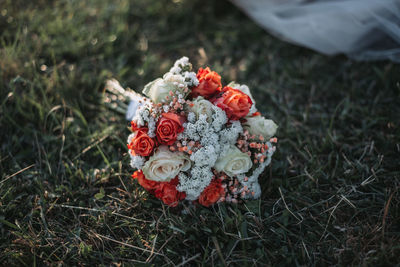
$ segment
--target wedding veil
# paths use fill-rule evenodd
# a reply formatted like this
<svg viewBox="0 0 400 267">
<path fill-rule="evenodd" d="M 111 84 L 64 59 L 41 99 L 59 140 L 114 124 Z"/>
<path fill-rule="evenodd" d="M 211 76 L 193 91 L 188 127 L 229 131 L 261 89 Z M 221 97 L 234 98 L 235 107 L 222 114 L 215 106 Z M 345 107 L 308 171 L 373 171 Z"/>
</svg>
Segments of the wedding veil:
<svg viewBox="0 0 400 267">
<path fill-rule="evenodd" d="M 331 55 L 342 53 L 359 60 L 370 60 L 389 59 L 400 63 L 400 0 L 230 0 L 242 9 L 255 21 L 273 34 L 287 41 L 304 46 L 325 54 Z"/>
</svg>

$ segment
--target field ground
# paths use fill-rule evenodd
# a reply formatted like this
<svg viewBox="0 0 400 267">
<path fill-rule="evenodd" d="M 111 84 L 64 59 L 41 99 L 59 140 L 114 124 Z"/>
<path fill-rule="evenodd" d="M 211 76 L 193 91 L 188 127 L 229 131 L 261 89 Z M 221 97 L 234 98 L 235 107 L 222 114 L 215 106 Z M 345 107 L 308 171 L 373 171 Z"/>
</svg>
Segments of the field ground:
<svg viewBox="0 0 400 267">
<path fill-rule="evenodd" d="M 45 1 L 1 0 L 0 13 L 0 265 L 109 265 L 149 263 L 155 266 L 168 265 L 316 265 L 395 265 L 400 263 L 400 66 L 389 62 L 359 63 L 342 56 L 328 57 L 280 41 L 264 31 L 227 1 L 193 0 Z M 104 102 L 104 81 L 113 77 L 121 81 L 122 85 L 140 91 L 145 84 L 167 71 L 173 62 L 183 55 L 189 56 L 196 67 L 206 64 L 222 74 L 225 82 L 233 80 L 249 85 L 263 114 L 279 124 L 279 144 L 271 168 L 260 178 L 263 190 L 262 199 L 239 205 L 220 204 L 210 209 L 185 205 L 176 209 L 168 208 L 149 195 L 132 180 L 125 141 L 129 132 L 122 112 Z"/>
</svg>

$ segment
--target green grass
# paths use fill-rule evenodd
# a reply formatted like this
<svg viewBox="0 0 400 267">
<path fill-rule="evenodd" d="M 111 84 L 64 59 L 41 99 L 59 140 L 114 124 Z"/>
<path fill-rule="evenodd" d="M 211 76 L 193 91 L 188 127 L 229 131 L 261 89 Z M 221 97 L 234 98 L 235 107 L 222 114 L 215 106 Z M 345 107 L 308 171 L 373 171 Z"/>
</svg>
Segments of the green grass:
<svg viewBox="0 0 400 267">
<path fill-rule="evenodd" d="M 2 0 L 0 11 L 0 265 L 104 265 L 149 263 L 155 265 L 277 265 L 394 265 L 400 263 L 400 67 L 390 62 L 359 63 L 342 56 L 328 57 L 282 42 L 266 33 L 227 1 L 195 0 L 46 1 Z M 124 86 L 140 91 L 145 84 L 166 72 L 176 59 L 184 55 L 190 57 L 196 68 L 206 64 L 221 73 L 225 83 L 233 80 L 250 85 L 262 113 L 280 124 L 278 149 L 271 166 L 260 179 L 263 190 L 262 199 L 239 205 L 220 204 L 210 209 L 186 205 L 175 209 L 167 208 L 132 181 L 125 141 L 129 132 L 123 115 L 104 103 L 104 81 L 115 76 Z"/>
</svg>

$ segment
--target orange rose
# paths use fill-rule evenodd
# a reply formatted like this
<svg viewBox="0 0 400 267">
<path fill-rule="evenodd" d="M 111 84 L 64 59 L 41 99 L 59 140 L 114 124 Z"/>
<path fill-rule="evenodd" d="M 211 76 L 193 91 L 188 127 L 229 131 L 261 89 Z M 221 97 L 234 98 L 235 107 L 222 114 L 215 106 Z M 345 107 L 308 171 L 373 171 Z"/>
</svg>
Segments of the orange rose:
<svg viewBox="0 0 400 267">
<path fill-rule="evenodd" d="M 155 144 L 154 140 L 147 135 L 147 128 L 140 128 L 137 132 L 134 138 L 132 139 L 130 144 L 128 144 L 128 148 L 133 150 L 135 154 L 142 156 L 149 156 L 152 152 L 154 148 Z"/>
<path fill-rule="evenodd" d="M 229 120 L 238 120 L 244 117 L 248 114 L 253 103 L 249 96 L 241 91 L 227 86 L 223 88 L 221 93 L 217 96 L 210 100 L 212 103 L 225 111 Z"/>
<path fill-rule="evenodd" d="M 135 171 L 132 176 L 133 179 L 137 179 L 139 184 L 145 189 L 151 192 L 155 190 L 159 187 L 160 183 L 158 182 L 146 179 L 142 171 L 140 170 L 136 171 Z"/>
<path fill-rule="evenodd" d="M 164 182 L 160 183 L 160 185 L 155 191 L 155 196 L 163 201 L 163 203 L 171 207 L 175 207 L 178 205 L 179 201 L 184 199 L 186 197 L 186 193 L 182 192 L 179 192 L 176 188 L 176 187 L 178 183 L 178 178 L 175 178 L 169 182 Z"/>
<path fill-rule="evenodd" d="M 225 191 L 223 187 L 222 188 L 221 180 L 217 179 L 215 179 L 206 187 L 200 195 L 198 200 L 201 205 L 208 207 L 213 204 L 217 202 L 221 197 L 225 195 Z"/>
<path fill-rule="evenodd" d="M 157 124 L 156 134 L 158 142 L 165 145 L 171 145 L 175 142 L 177 138 L 177 134 L 182 132 L 184 131 L 183 124 L 185 121 L 185 117 L 178 115 L 174 113 L 163 113 Z"/>
<path fill-rule="evenodd" d="M 192 89 L 192 97 L 194 98 L 198 96 L 202 96 L 207 99 L 211 98 L 214 95 L 221 90 L 222 85 L 221 82 L 221 76 L 217 73 L 213 71 L 211 71 L 208 67 L 205 69 L 201 68 L 199 69 L 197 74 L 197 78 L 199 82 L 198 86 Z"/>
</svg>

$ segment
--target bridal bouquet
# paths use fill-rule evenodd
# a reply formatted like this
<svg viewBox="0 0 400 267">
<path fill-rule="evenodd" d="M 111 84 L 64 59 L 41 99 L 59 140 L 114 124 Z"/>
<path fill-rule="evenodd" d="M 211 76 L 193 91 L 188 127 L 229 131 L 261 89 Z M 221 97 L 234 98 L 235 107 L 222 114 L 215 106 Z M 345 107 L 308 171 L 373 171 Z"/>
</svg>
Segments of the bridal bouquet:
<svg viewBox="0 0 400 267">
<path fill-rule="evenodd" d="M 192 66 L 186 56 L 175 62 L 174 66 L 164 76 L 151 82 L 144 87 L 143 93 L 146 97 L 136 94 L 128 108 L 128 115 L 131 120 L 131 133 L 127 139 L 132 168 L 137 169 L 132 176 L 145 189 L 168 205 L 173 207 L 183 200 L 198 201 L 201 205 L 208 206 L 221 201 L 237 203 L 240 199 L 258 198 L 262 192 L 257 179 L 270 162 L 277 140 L 274 136 L 277 126 L 273 121 L 265 118 L 256 110 L 255 103 L 248 87 L 233 82 L 224 87 L 221 82 L 221 76 L 208 68 L 200 68 L 197 73 L 192 72 Z"/>
</svg>

